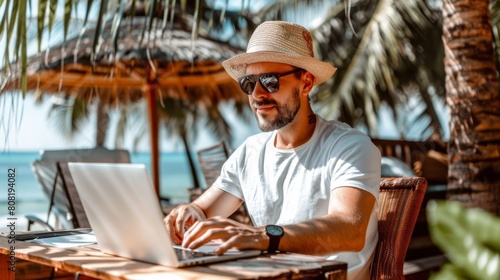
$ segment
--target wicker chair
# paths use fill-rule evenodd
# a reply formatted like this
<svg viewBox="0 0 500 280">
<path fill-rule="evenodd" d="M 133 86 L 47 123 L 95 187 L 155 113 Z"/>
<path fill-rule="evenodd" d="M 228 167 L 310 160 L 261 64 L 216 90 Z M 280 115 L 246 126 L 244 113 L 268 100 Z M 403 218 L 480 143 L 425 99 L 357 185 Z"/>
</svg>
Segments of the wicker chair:
<svg viewBox="0 0 500 280">
<path fill-rule="evenodd" d="M 405 257 L 425 193 L 427 186 L 427 182 L 425 178 L 419 177 L 401 177 L 399 178 L 382 178 L 380 186 L 379 205 L 377 216 L 378 222 L 379 240 L 375 252 L 374 259 L 371 266 L 371 279 L 404 279 L 403 270 Z"/>
<path fill-rule="evenodd" d="M 222 166 L 229 156 L 230 152 L 226 146 L 224 141 L 221 141 L 209 147 L 201 149 L 197 151 L 198 159 L 200 166 L 204 176 L 207 188 L 209 188 L 216 180 L 220 174 Z M 245 203 L 243 203 L 238 210 L 229 217 L 230 218 L 245 224 L 252 224 L 251 220 L 246 209 Z M 190 200 L 192 201 L 198 197 L 205 189 L 195 188 L 197 189 L 190 189 Z"/>
<path fill-rule="evenodd" d="M 226 146 L 224 141 L 221 141 L 211 146 L 197 151 L 198 159 L 202 171 L 206 182 L 207 188 L 213 184 L 220 174 L 222 166 L 229 156 L 230 154 L 229 150 Z"/>
</svg>

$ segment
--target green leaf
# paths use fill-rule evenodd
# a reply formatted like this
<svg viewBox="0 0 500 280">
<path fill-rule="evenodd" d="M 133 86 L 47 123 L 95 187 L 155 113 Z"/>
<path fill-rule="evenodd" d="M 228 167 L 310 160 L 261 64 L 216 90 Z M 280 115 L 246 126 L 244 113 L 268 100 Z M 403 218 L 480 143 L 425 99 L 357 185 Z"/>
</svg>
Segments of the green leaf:
<svg viewBox="0 0 500 280">
<path fill-rule="evenodd" d="M 70 20 L 71 20 L 71 14 L 73 5 L 73 1 L 71 0 L 65 0 L 64 20 L 64 40 L 66 40 L 68 32 Z"/>
<path fill-rule="evenodd" d="M 87 7 L 84 19 L 84 27 L 87 24 L 89 15 L 90 13 L 93 2 L 93 0 L 88 0 L 87 3 Z"/>
<path fill-rule="evenodd" d="M 25 2 L 27 0 L 21 0 L 19 1 L 14 1 L 12 8 L 11 16 L 9 25 L 7 26 L 8 30 L 8 33 L 6 37 L 7 44 L 5 45 L 7 46 L 6 50 L 7 52 L 10 47 L 10 40 L 8 40 L 12 38 L 13 30 L 16 25 L 16 21 L 19 15 L 18 8 L 20 7 L 18 6 L 21 2 Z M 19 39 L 17 37 L 16 42 L 16 46 Z M 17 52 L 15 52 L 16 54 L 16 61 L 17 59 Z M 15 48 L 16 51 L 19 48 Z"/>
<path fill-rule="evenodd" d="M 7 33 L 5 41 L 4 61 L 4 65 L 2 68 L 4 73 L 8 70 L 9 66 L 10 55 L 9 50 L 10 40 L 10 36 L 7 32 L 9 31 L 5 32 L 8 26 L 6 28 L 6 25 L 9 21 L 9 14 L 13 14 L 13 12 L 9 13 L 9 12 L 5 12 L 4 16 L 1 21 L 0 24 L 0 37 L 4 37 L 4 33 Z M 5 10 L 8 11 L 8 10 L 10 6 L 10 1 L 8 0 L 5 4 Z"/>
<path fill-rule="evenodd" d="M 98 50 L 99 42 L 100 37 L 104 19 L 105 18 L 107 3 L 109 2 L 106 0 L 102 0 L 101 3 L 99 10 L 99 15 L 97 21 L 94 35 L 94 39 L 92 47 L 91 60 L 92 65 L 95 61 L 95 58 L 96 54 Z"/>
<path fill-rule="evenodd" d="M 467 278 L 462 275 L 461 270 L 452 264 L 448 263 L 445 263 L 438 272 L 432 272 L 429 278 L 429 280 L 466 280 L 469 278 Z"/>
<path fill-rule="evenodd" d="M 20 30 L 19 34 L 21 43 L 20 42 L 21 48 L 21 86 L 23 98 L 24 98 L 27 92 L 27 43 L 26 32 L 27 34 L 26 25 L 26 13 L 27 9 L 26 5 L 26 1 L 19 1 L 20 7 L 20 12 L 19 16 L 18 29 Z"/>
<path fill-rule="evenodd" d="M 43 38 L 43 34 L 45 22 L 45 15 L 47 7 L 48 0 L 39 0 L 38 11 L 38 19 L 37 23 L 38 23 L 37 27 L 38 35 L 38 52 L 41 52 L 41 45 Z"/>
<path fill-rule="evenodd" d="M 500 233 L 500 218 L 493 215 L 481 209 L 467 209 L 457 202 L 453 201 L 430 201 L 427 207 L 427 213 L 429 224 L 429 229 L 431 237 L 435 244 L 443 250 L 450 261 L 456 267 L 468 278 L 482 280 L 496 280 L 500 279 Z"/>
<path fill-rule="evenodd" d="M 181 9 L 184 13 L 185 12 L 187 4 L 187 0 L 182 0 L 180 1 L 181 3 Z"/>
<path fill-rule="evenodd" d="M 54 25 L 55 20 L 56 16 L 57 7 L 58 1 L 56 0 L 50 0 L 49 13 L 49 19 L 48 28 L 49 34 L 50 34 Z"/>
</svg>

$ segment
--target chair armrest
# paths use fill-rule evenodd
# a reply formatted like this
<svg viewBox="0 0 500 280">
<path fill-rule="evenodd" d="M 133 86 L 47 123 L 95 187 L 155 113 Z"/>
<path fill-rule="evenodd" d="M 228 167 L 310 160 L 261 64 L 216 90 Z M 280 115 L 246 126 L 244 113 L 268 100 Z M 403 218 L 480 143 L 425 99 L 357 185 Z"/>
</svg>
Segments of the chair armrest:
<svg viewBox="0 0 500 280">
<path fill-rule="evenodd" d="M 28 221 L 28 226 L 27 228 L 29 232 L 31 228 L 31 225 L 35 224 L 39 224 L 44 230 L 49 231 L 54 231 L 54 228 L 44 221 L 35 216 L 31 215 L 26 215 L 25 217 Z"/>
</svg>

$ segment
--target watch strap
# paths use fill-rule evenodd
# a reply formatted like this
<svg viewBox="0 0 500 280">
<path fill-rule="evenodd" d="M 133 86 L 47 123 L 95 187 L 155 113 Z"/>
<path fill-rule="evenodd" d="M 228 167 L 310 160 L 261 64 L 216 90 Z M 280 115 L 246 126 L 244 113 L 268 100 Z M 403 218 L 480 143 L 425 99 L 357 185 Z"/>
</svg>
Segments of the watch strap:
<svg viewBox="0 0 500 280">
<path fill-rule="evenodd" d="M 281 237 L 273 237 L 269 236 L 270 240 L 269 241 L 269 245 L 267 251 L 269 253 L 276 253 L 278 249 Z"/>
</svg>

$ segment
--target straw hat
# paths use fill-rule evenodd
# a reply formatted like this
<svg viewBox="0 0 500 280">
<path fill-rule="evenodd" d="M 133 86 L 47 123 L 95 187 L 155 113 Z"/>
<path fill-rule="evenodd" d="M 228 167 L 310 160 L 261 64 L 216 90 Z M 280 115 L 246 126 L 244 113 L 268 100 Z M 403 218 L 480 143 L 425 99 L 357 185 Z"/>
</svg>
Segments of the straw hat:
<svg viewBox="0 0 500 280">
<path fill-rule="evenodd" d="M 231 77 L 236 80 L 246 75 L 246 67 L 251 64 L 261 62 L 274 62 L 287 64 L 304 69 L 311 73 L 315 76 L 315 86 L 324 82 L 332 76 L 336 70 L 332 65 L 314 58 L 312 38 L 310 32 L 302 26 L 297 24 L 281 21 L 266 21 L 259 25 L 254 32 L 251 37 L 248 44 L 246 53 L 237 55 L 223 62 L 222 64 Z"/>
</svg>

